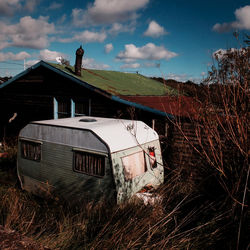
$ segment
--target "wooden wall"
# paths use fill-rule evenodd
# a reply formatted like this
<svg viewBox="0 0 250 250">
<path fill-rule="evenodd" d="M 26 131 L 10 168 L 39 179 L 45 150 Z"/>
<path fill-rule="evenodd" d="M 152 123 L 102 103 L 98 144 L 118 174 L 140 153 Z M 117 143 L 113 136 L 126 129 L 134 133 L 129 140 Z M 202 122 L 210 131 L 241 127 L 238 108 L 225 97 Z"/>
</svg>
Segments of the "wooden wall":
<svg viewBox="0 0 250 250">
<path fill-rule="evenodd" d="M 91 99 L 91 115 L 94 116 L 115 118 L 134 119 L 144 120 L 150 127 L 152 124 L 153 115 L 149 113 L 134 109 L 126 105 L 111 100 L 109 96 L 104 96 L 97 92 L 88 89 L 59 75 L 52 71 L 42 67 L 40 67 L 32 71 L 25 76 L 17 80 L 0 90 L 0 105 L 1 109 L 0 132 L 0 138 L 2 138 L 5 132 L 5 136 L 17 135 L 22 127 L 31 121 L 38 120 L 53 119 L 54 115 L 53 111 L 54 109 L 53 98 L 62 98 L 84 100 Z M 8 121 L 15 113 L 17 114 L 16 118 L 10 123 Z"/>
</svg>

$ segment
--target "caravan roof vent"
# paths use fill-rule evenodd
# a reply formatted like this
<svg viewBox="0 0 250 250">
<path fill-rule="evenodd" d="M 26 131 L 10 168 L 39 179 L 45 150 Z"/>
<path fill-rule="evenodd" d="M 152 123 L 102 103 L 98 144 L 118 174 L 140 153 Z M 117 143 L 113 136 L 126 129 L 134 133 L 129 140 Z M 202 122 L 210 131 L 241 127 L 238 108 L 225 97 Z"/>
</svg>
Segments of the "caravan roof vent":
<svg viewBox="0 0 250 250">
<path fill-rule="evenodd" d="M 79 122 L 96 122 L 97 120 L 96 119 L 88 118 L 82 118 L 84 119 L 80 119 Z"/>
</svg>

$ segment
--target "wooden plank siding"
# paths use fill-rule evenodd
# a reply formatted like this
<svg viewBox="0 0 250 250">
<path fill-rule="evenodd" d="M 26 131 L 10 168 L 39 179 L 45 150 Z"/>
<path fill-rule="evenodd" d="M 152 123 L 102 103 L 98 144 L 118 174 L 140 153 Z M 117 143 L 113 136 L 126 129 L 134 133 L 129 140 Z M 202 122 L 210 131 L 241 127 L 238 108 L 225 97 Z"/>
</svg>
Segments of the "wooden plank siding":
<svg viewBox="0 0 250 250">
<path fill-rule="evenodd" d="M 112 100 L 92 90 L 86 88 L 59 75 L 52 71 L 42 67 L 34 70 L 3 88 L 0 92 L 0 108 L 2 106 L 0 130 L 0 138 L 5 133 L 6 136 L 11 135 L 18 134 L 21 128 L 29 122 L 35 120 L 53 119 L 53 111 L 54 107 L 53 100 L 55 98 L 63 98 L 69 100 L 81 100 L 88 103 L 92 106 L 88 109 L 92 112 L 88 115 L 113 118 L 136 119 L 142 120 L 151 126 L 152 124 L 152 115 L 147 112 L 134 109 L 124 104 Z M 17 117 L 9 125 L 8 120 L 12 117 L 14 113 L 17 113 Z M 5 127 L 5 132 L 4 131 L 3 127 Z"/>
</svg>

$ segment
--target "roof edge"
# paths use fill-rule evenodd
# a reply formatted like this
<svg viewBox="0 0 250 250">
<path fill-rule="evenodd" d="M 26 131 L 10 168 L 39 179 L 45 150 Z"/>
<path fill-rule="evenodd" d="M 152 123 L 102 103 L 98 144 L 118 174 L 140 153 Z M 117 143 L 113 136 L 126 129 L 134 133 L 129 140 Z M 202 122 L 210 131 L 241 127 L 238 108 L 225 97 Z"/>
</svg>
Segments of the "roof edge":
<svg viewBox="0 0 250 250">
<path fill-rule="evenodd" d="M 71 74 L 68 73 L 59 69 L 48 63 L 42 60 L 25 70 L 15 76 L 8 81 L 0 85 L 0 89 L 4 88 L 5 87 L 13 82 L 18 79 L 26 75 L 31 71 L 41 66 L 42 66 L 53 71 L 54 72 L 71 80 L 78 84 L 98 93 L 107 97 L 111 98 L 112 95 L 109 93 L 101 89 L 91 85 L 84 81 L 79 79 Z"/>
<path fill-rule="evenodd" d="M 174 116 L 168 113 L 157 110 L 149 107 L 145 106 L 144 105 L 129 101 L 122 99 L 119 97 L 112 95 L 111 99 L 118 102 L 131 106 L 136 107 L 134 108 L 138 108 L 145 111 L 153 113 L 157 115 L 163 116 L 164 117 L 168 117 L 170 119 L 174 119 Z"/>
<path fill-rule="evenodd" d="M 11 79 L 0 85 L 0 89 L 8 85 L 14 81 L 18 79 L 23 76 L 27 75 L 30 71 L 37 68 L 41 65 L 43 64 L 41 63 L 45 63 L 45 62 L 41 60 L 40 62 L 39 60 L 39 62 L 35 64 L 23 71 L 11 78 Z"/>
</svg>

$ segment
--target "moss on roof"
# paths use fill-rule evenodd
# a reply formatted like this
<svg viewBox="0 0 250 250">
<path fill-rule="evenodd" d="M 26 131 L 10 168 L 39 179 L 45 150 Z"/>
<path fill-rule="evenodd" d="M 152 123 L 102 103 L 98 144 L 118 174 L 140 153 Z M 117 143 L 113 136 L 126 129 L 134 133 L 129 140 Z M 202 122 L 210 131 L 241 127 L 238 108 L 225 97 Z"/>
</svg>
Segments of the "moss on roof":
<svg viewBox="0 0 250 250">
<path fill-rule="evenodd" d="M 139 74 L 133 73 L 128 73 L 113 71 L 101 70 L 83 69 L 81 78 L 73 74 L 73 70 L 74 70 L 72 66 L 66 66 L 50 63 L 54 67 L 63 71 L 89 84 L 106 91 L 113 95 L 141 95 L 145 96 L 174 95 L 174 96 L 178 95 L 178 91 L 174 89 L 159 82 L 146 77 Z"/>
</svg>

